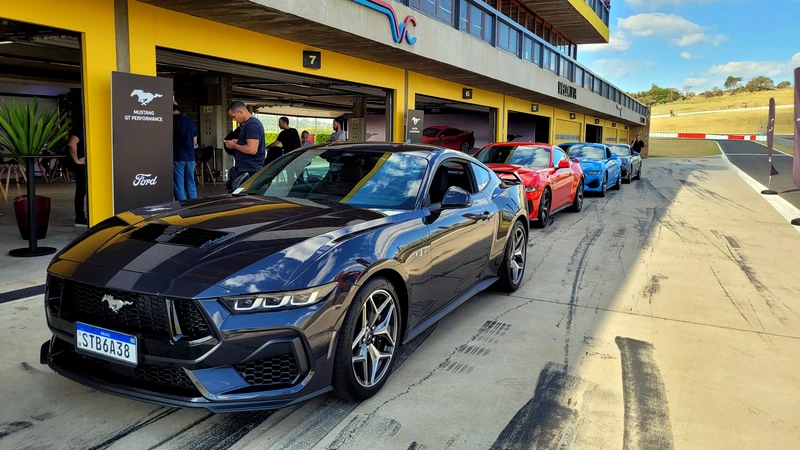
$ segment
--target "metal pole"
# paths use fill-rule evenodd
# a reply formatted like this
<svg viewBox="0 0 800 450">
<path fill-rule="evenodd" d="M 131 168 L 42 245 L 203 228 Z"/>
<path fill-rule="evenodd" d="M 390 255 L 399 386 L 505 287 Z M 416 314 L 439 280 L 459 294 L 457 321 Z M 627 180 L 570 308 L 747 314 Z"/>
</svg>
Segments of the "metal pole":
<svg viewBox="0 0 800 450">
<path fill-rule="evenodd" d="M 35 177 L 34 158 L 26 158 L 27 174 L 28 219 L 29 225 L 29 248 L 32 253 L 37 250 L 36 221 Z"/>
</svg>

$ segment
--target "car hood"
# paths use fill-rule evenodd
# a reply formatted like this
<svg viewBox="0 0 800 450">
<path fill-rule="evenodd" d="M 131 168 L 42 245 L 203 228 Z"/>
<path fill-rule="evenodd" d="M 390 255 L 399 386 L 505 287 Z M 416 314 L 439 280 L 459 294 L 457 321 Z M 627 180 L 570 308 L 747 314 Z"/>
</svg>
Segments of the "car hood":
<svg viewBox="0 0 800 450">
<path fill-rule="evenodd" d="M 604 168 L 605 164 L 606 164 L 606 160 L 586 159 L 579 159 L 581 165 L 584 170 L 595 170 Z"/>
<path fill-rule="evenodd" d="M 496 172 L 507 173 L 516 172 L 525 182 L 532 182 L 541 174 L 545 174 L 551 170 L 549 168 L 535 167 L 507 164 L 490 163 L 485 166 Z"/>
<path fill-rule="evenodd" d="M 182 203 L 175 202 L 122 213 L 94 227 L 60 253 L 55 259 L 92 266 L 106 271 L 110 269 L 122 272 L 146 274 L 186 282 L 220 286 L 230 292 L 247 293 L 257 286 L 260 291 L 280 290 L 309 263 L 349 236 L 397 222 L 410 213 L 356 208 L 348 205 L 321 203 L 297 199 L 252 196 L 230 197 L 226 196 Z"/>
</svg>

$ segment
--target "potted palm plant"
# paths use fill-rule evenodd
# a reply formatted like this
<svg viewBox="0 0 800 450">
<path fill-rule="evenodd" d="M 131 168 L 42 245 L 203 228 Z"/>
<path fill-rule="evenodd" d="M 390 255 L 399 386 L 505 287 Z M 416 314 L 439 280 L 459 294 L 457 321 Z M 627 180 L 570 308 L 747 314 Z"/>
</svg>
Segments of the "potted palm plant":
<svg viewBox="0 0 800 450">
<path fill-rule="evenodd" d="M 15 199 L 14 209 L 20 232 L 23 238 L 29 240 L 29 247 L 25 249 L 17 249 L 10 252 L 13 256 L 34 256 L 52 253 L 50 248 L 37 248 L 36 239 L 45 237 L 49 221 L 50 209 L 50 199 L 46 197 L 35 197 L 35 166 L 36 158 L 55 143 L 64 138 L 67 132 L 65 125 L 66 114 L 60 114 L 56 109 L 38 112 L 38 98 L 34 98 L 32 102 L 23 106 L 15 100 L 0 104 L 0 146 L 8 151 L 13 160 L 26 166 L 27 184 L 27 196 L 21 196 Z M 36 222 L 37 212 L 43 220 Z M 41 231 L 37 230 L 41 226 Z"/>
</svg>

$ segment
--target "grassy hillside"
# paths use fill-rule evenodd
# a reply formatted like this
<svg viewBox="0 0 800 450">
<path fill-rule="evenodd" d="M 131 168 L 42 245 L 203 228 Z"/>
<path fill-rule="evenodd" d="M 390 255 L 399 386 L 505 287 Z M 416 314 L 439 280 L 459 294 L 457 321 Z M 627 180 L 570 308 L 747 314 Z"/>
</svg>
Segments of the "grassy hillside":
<svg viewBox="0 0 800 450">
<path fill-rule="evenodd" d="M 683 116 L 675 116 L 652 119 L 651 132 L 683 132 L 732 133 L 753 134 L 765 130 L 768 119 L 768 114 L 767 110 L 745 111 L 702 114 Z M 653 107 L 652 116 L 667 114 L 672 110 L 677 114 L 689 112 L 706 111 L 768 106 L 770 98 L 775 98 L 776 105 L 793 105 L 793 88 L 784 89 L 752 93 L 726 94 L 720 97 L 706 98 L 696 97 L 683 101 Z M 793 134 L 793 108 L 776 110 L 776 134 Z"/>
<path fill-rule="evenodd" d="M 697 96 L 687 100 L 683 100 L 667 104 L 653 106 L 652 115 L 656 115 L 669 114 L 671 109 L 676 113 L 730 109 L 769 106 L 769 98 L 775 98 L 776 105 L 789 105 L 793 104 L 793 88 L 786 88 L 752 93 L 746 92 L 735 94 L 725 94 L 720 97 L 705 98 Z"/>
<path fill-rule="evenodd" d="M 702 157 L 717 155 L 720 153 L 719 148 L 714 141 L 700 140 L 659 139 L 651 139 L 649 143 L 649 157 L 685 158 Z"/>
</svg>

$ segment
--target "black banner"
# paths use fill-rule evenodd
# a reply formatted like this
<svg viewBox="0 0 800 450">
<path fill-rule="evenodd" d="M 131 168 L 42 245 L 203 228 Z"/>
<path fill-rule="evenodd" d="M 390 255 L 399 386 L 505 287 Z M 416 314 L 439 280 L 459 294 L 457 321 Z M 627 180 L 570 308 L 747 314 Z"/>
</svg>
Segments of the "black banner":
<svg viewBox="0 0 800 450">
<path fill-rule="evenodd" d="M 422 132 L 424 128 L 424 111 L 418 110 L 407 110 L 407 121 L 406 126 L 407 134 L 406 136 L 408 141 L 412 143 L 422 143 Z"/>
<path fill-rule="evenodd" d="M 169 79 L 118 72 L 112 72 L 112 114 L 114 214 L 145 206 L 173 201 L 172 101 L 173 93 L 173 80 Z"/>
</svg>

